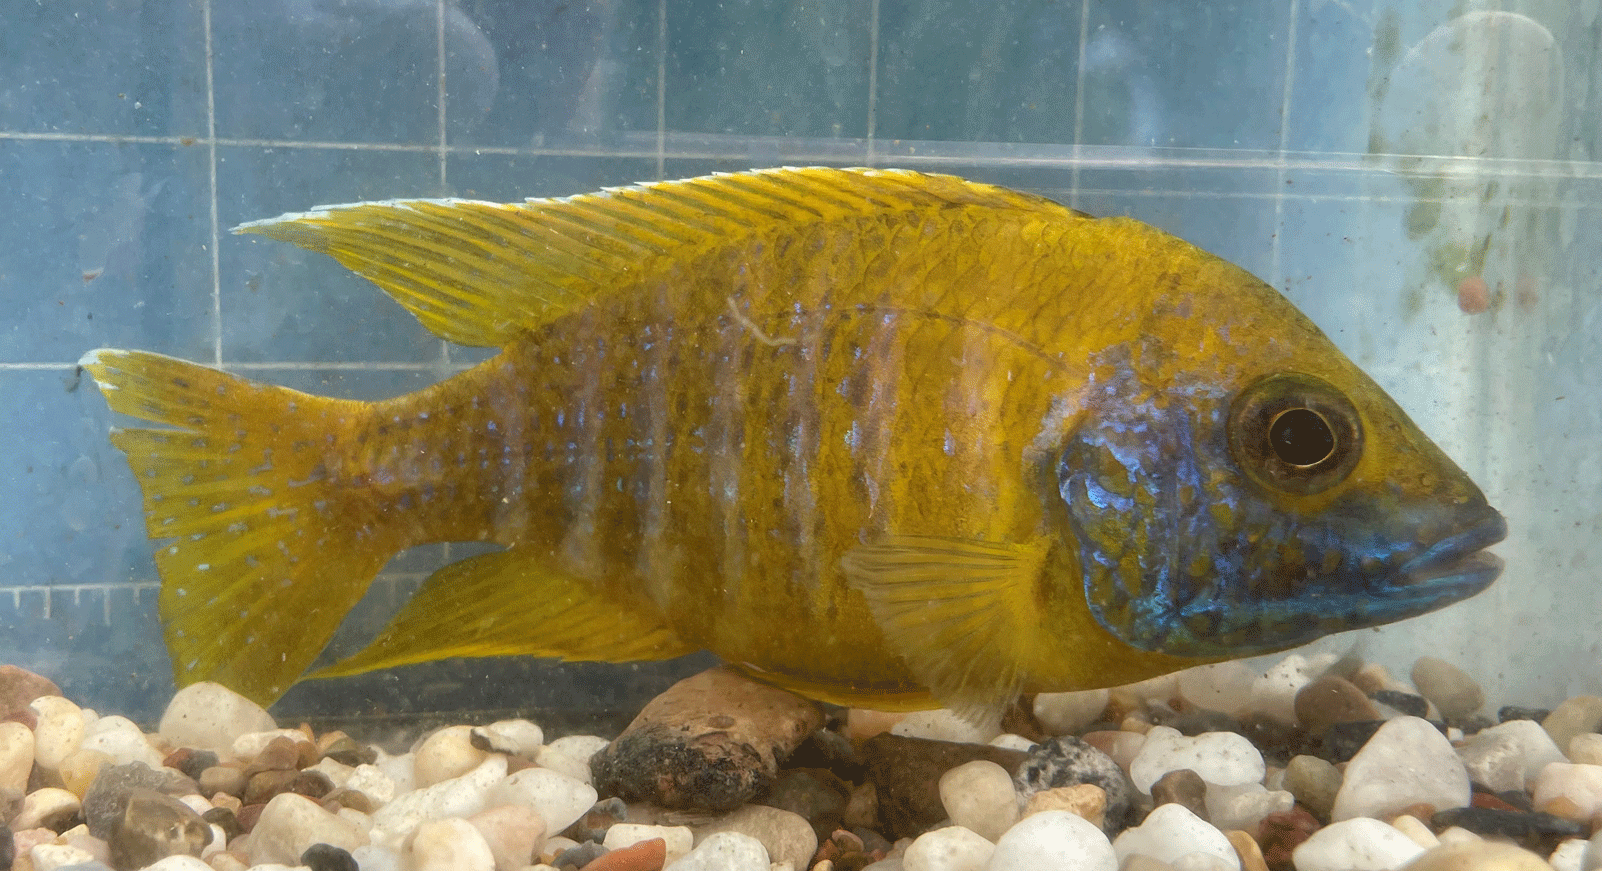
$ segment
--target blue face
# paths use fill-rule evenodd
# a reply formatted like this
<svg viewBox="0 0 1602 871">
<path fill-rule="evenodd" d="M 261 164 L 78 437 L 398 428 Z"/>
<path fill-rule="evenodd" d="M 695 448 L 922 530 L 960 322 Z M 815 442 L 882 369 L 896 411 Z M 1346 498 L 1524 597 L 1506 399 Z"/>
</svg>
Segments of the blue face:
<svg viewBox="0 0 1602 871">
<path fill-rule="evenodd" d="M 1224 658 L 1285 649 L 1328 634 L 1412 617 L 1478 593 L 1497 576 L 1500 562 L 1478 550 L 1504 537 L 1506 524 L 1476 491 L 1464 502 L 1406 498 L 1395 485 L 1352 487 L 1309 514 L 1286 506 L 1301 496 L 1337 487 L 1354 469 L 1364 447 L 1361 421 L 1351 403 L 1326 381 L 1295 374 L 1271 376 L 1232 394 L 1203 379 L 1149 390 L 1126 364 L 1110 380 L 1093 386 L 1085 419 L 1057 455 L 1057 483 L 1077 540 L 1086 599 L 1096 619 L 1118 638 L 1138 649 L 1182 656 Z"/>
</svg>

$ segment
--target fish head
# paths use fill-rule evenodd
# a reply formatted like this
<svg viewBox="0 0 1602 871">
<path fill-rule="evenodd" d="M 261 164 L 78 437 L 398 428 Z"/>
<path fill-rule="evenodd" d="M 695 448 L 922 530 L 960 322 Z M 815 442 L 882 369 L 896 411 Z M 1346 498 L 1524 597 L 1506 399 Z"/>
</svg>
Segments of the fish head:
<svg viewBox="0 0 1602 871">
<path fill-rule="evenodd" d="M 1424 613 L 1475 595 L 1497 578 L 1502 562 L 1482 549 L 1504 538 L 1507 524 L 1467 475 L 1421 432 L 1391 398 L 1307 322 L 1309 347 L 1265 355 L 1220 351 L 1195 364 L 1146 348 L 1112 348 L 1101 355 L 1079 403 L 1082 413 L 1058 446 L 1053 481 L 1066 513 L 1088 607 L 1101 625 L 1132 648 L 1178 656 L 1222 659 L 1286 649 L 1335 632 L 1383 624 Z"/>
</svg>

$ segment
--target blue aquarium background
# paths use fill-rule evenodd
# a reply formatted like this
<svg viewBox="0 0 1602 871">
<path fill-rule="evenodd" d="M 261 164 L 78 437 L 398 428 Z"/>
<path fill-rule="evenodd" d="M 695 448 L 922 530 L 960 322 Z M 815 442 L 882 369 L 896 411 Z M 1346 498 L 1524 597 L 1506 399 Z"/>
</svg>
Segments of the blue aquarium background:
<svg viewBox="0 0 1602 871">
<path fill-rule="evenodd" d="M 1406 669 L 1414 656 L 1434 653 L 1469 667 L 1497 703 L 1544 704 L 1602 687 L 1602 225 L 1602 60 L 1596 56 L 1602 0 L 1248 0 L 1200 3 L 1147 0 L 822 0 L 818 2 L 469 0 L 22 0 L 5 4 L 0 39 L 0 612 L 0 658 L 46 674 L 86 705 L 152 719 L 173 689 L 154 606 L 156 582 L 132 476 L 105 436 L 114 419 L 75 363 L 96 346 L 149 348 L 314 392 L 369 399 L 418 388 L 482 358 L 486 352 L 444 345 L 376 289 L 321 256 L 228 231 L 239 223 L 334 201 L 449 196 L 502 200 L 585 192 L 602 186 L 780 164 L 879 165 L 953 173 L 1043 193 L 1095 214 L 1132 214 L 1256 272 L 1299 304 L 1479 482 L 1510 522 L 1504 578 L 1478 599 L 1420 619 L 1324 641 Z M 283 716 L 546 708 L 623 711 L 703 661 L 636 668 L 475 659 L 295 688 L 276 708 Z M 371 634 L 427 573 L 464 550 L 434 546 L 398 556 L 334 643 L 347 652 Z"/>
</svg>

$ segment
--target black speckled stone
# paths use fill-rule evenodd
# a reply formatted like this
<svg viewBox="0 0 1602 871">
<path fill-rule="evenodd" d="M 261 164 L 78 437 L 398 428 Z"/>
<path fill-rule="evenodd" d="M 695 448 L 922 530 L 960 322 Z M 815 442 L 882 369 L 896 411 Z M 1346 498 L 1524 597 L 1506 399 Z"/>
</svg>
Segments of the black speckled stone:
<svg viewBox="0 0 1602 871">
<path fill-rule="evenodd" d="M 1568 838 L 1585 837 L 1586 828 L 1584 824 L 1563 819 L 1551 814 L 1476 807 L 1441 810 L 1432 817 L 1431 826 L 1438 831 L 1455 825 L 1480 835 L 1503 836 L 1511 838 L 1527 849 L 1546 855 L 1552 851 L 1561 840 Z"/>
<path fill-rule="evenodd" d="M 1405 715 L 1423 718 L 1428 715 L 1428 702 L 1424 697 L 1415 694 L 1386 689 L 1382 689 L 1371 694 L 1370 698 L 1374 701 L 1388 706 Z"/>
<path fill-rule="evenodd" d="M 219 759 L 216 753 L 208 750 L 191 750 L 183 758 L 178 768 L 184 774 L 198 781 L 201 774 L 204 770 L 219 764 Z"/>
<path fill-rule="evenodd" d="M 12 868 L 15 857 L 15 845 L 12 831 L 4 822 L 0 822 L 0 871 L 8 871 Z"/>
<path fill-rule="evenodd" d="M 1544 721 L 1551 713 L 1551 709 L 1527 707 L 1512 705 L 1505 705 L 1498 710 L 1498 721 L 1503 723 L 1515 720 L 1532 720 L 1538 722 Z"/>
<path fill-rule="evenodd" d="M 87 790 L 82 803 L 83 813 L 91 835 L 104 840 L 109 840 L 113 832 L 122 820 L 130 796 L 136 788 L 171 792 L 175 791 L 173 778 L 184 779 L 176 775 L 170 775 L 165 771 L 154 771 L 142 762 L 134 762 L 123 765 L 104 767 Z M 199 786 L 192 786 L 186 791 L 195 792 Z"/>
<path fill-rule="evenodd" d="M 1128 818 L 1135 803 L 1136 791 L 1132 783 L 1119 766 L 1107 755 L 1079 738 L 1064 735 L 1035 746 L 1013 777 L 1021 802 L 1026 802 L 1035 794 L 1049 789 L 1086 783 L 1100 787 L 1107 795 L 1103 829 L 1110 835 L 1122 830 L 1129 822 Z"/>
<path fill-rule="evenodd" d="M 568 849 L 557 855 L 552 864 L 558 868 L 583 868 L 608 851 L 601 843 L 590 841 Z"/>
<path fill-rule="evenodd" d="M 299 864 L 309 867 L 313 871 L 359 871 L 358 864 L 351 854 L 342 848 L 324 843 L 310 845 L 299 857 Z"/>
</svg>

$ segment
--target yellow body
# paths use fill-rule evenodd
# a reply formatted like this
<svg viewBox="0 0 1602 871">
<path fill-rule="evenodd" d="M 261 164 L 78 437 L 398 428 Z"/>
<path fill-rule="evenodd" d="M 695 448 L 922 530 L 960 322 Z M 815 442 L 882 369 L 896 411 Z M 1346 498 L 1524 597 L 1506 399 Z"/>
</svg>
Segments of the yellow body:
<svg viewBox="0 0 1602 871">
<path fill-rule="evenodd" d="M 88 364 L 116 409 L 177 428 L 118 433 L 145 491 L 163 579 L 162 611 L 180 683 L 218 678 L 259 699 L 273 699 L 297 679 L 385 561 L 402 548 L 433 541 L 490 541 L 506 550 L 443 569 L 371 649 L 324 674 L 340 674 L 446 656 L 526 653 L 580 659 L 657 659 L 706 648 L 760 677 L 822 699 L 877 707 L 990 706 L 1013 693 L 1109 686 L 1205 661 L 1133 648 L 1106 631 L 1087 608 L 1074 544 L 1046 468 L 1084 410 L 1099 352 L 1161 335 L 1166 356 L 1145 361 L 1150 379 L 1197 365 L 1238 380 L 1288 365 L 1343 385 L 1363 376 L 1275 291 L 1235 267 L 1132 219 L 1092 219 L 1045 200 L 947 177 L 837 170 L 785 170 L 654 185 L 580 198 L 507 205 L 453 202 L 356 204 L 241 227 L 327 252 L 379 284 L 446 339 L 503 348 L 495 358 L 419 393 L 368 404 L 312 398 L 139 352 L 99 352 Z M 1285 496 L 1285 510 L 1313 511 L 1335 495 Z M 1410 423 L 1387 450 L 1416 450 Z M 1394 409 L 1381 394 L 1359 411 Z"/>
</svg>

